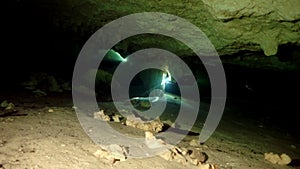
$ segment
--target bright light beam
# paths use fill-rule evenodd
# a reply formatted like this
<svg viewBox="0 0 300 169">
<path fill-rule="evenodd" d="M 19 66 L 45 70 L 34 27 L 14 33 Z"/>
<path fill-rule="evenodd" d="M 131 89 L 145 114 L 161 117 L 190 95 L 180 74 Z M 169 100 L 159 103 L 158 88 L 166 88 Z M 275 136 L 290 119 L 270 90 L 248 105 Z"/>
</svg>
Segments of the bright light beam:
<svg viewBox="0 0 300 169">
<path fill-rule="evenodd" d="M 107 52 L 106 57 L 107 61 L 108 60 L 120 62 L 126 62 L 127 60 L 127 58 L 123 58 L 120 54 L 112 49 L 111 49 Z"/>
</svg>

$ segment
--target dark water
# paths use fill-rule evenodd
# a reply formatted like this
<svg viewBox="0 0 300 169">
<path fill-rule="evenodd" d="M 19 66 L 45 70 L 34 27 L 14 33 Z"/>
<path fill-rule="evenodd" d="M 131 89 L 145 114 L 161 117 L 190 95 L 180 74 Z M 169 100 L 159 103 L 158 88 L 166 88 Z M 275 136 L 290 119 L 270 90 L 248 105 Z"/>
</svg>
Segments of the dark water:
<svg viewBox="0 0 300 169">
<path fill-rule="evenodd" d="M 225 64 L 225 68 L 228 85 L 228 91 L 227 108 L 236 108 L 240 116 L 245 119 L 250 118 L 255 120 L 267 126 L 271 127 L 275 130 L 282 131 L 297 137 L 300 137 L 300 108 L 299 110 L 300 100 L 299 98 L 300 94 L 300 72 L 298 71 L 281 72 L 268 70 L 248 69 L 239 67 L 227 66 Z"/>
</svg>

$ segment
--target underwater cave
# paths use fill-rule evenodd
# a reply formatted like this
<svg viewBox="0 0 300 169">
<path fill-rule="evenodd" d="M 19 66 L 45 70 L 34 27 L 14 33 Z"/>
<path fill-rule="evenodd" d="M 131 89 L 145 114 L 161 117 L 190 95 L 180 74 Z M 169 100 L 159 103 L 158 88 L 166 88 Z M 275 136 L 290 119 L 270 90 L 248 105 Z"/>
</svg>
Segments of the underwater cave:
<svg viewBox="0 0 300 169">
<path fill-rule="evenodd" d="M 0 97 L 0 169 L 19 168 L 84 168 L 88 169 L 125 168 L 151 168 L 180 169 L 184 168 L 219 169 L 255 169 L 264 168 L 285 169 L 300 168 L 300 117 L 299 113 L 300 81 L 300 1 L 261 0 L 205 0 L 193 1 L 171 0 L 136 1 L 74 0 L 4 0 L 2 7 L 2 47 Z"/>
</svg>

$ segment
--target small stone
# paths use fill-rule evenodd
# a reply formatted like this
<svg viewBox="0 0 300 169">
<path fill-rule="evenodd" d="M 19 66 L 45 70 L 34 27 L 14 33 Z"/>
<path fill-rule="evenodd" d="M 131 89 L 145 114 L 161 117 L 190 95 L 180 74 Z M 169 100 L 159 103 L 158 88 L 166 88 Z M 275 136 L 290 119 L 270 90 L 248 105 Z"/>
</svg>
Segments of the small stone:
<svg viewBox="0 0 300 169">
<path fill-rule="evenodd" d="M 182 154 L 176 154 L 173 158 L 175 159 L 172 159 L 176 162 L 180 163 L 184 165 L 187 164 L 188 161 L 187 160 Z"/>
<path fill-rule="evenodd" d="M 8 102 L 9 101 L 5 100 L 1 102 L 0 107 L 5 108 L 8 106 Z"/>
<path fill-rule="evenodd" d="M 265 153 L 264 155 L 265 159 L 274 164 L 278 163 L 279 160 L 280 162 L 280 158 L 278 154 L 273 154 L 272 152 L 270 153 Z"/>
<path fill-rule="evenodd" d="M 153 135 L 154 134 L 148 131 L 146 131 L 145 134 L 145 139 L 155 139 L 155 136 Z"/>
<path fill-rule="evenodd" d="M 186 156 L 188 154 L 188 150 L 186 148 L 182 147 L 181 146 L 181 151 L 182 155 Z"/>
<path fill-rule="evenodd" d="M 197 165 L 201 164 L 197 159 L 193 159 L 189 158 L 188 161 L 192 164 L 196 166 L 199 166 Z"/>
<path fill-rule="evenodd" d="M 206 154 L 202 152 L 201 153 L 199 149 L 194 149 L 190 155 L 191 160 L 192 159 L 196 159 L 201 163 L 205 163 L 206 162 L 208 158 L 207 154 Z"/>
<path fill-rule="evenodd" d="M 294 149 L 298 148 L 294 145 L 289 146 L 293 149 Z"/>
<path fill-rule="evenodd" d="M 265 153 L 264 155 L 265 159 L 274 164 L 284 165 L 288 165 L 292 160 L 291 159 L 288 155 L 284 153 L 279 156 L 278 154 L 275 154 L 271 152 L 272 153 Z"/>
<path fill-rule="evenodd" d="M 116 115 L 112 117 L 113 121 L 119 123 L 120 121 L 121 116 L 120 115 Z"/>
<path fill-rule="evenodd" d="M 186 163 L 187 165 L 188 161 L 186 157 L 181 153 L 182 151 L 179 147 L 175 147 L 171 149 L 168 149 L 170 150 L 160 155 L 163 158 L 169 161 L 174 161 L 185 165 Z"/>
<path fill-rule="evenodd" d="M 159 120 L 161 119 L 157 118 L 151 121 L 144 121 L 139 118 L 135 117 L 127 117 L 125 125 L 126 124 L 128 126 L 140 129 L 146 131 L 154 132 L 157 133 L 161 131 L 162 131 L 164 124 Z"/>
<path fill-rule="evenodd" d="M 182 154 L 183 151 L 182 148 L 176 147 L 175 145 L 173 152 L 174 150 L 177 154 L 178 153 Z"/>
<path fill-rule="evenodd" d="M 9 102 L 6 108 L 4 109 L 9 110 L 10 110 L 14 109 L 15 105 L 14 104 L 10 102 L 10 104 Z"/>
<path fill-rule="evenodd" d="M 208 146 L 204 144 L 205 145 L 202 145 L 203 148 L 208 149 L 209 147 Z"/>
<path fill-rule="evenodd" d="M 292 160 L 287 154 L 283 153 L 284 154 L 281 154 L 280 158 L 282 159 L 277 163 L 280 165 L 289 165 L 287 164 L 291 163 Z"/>
<path fill-rule="evenodd" d="M 122 146 L 115 144 L 111 144 L 113 145 L 109 145 L 107 148 L 108 151 L 111 152 L 111 153 L 113 157 L 113 158 L 117 159 L 121 161 L 125 161 L 127 158 L 128 151 L 127 150 L 124 146 Z"/>
<path fill-rule="evenodd" d="M 103 148 L 97 150 L 94 154 L 96 157 L 100 158 L 104 158 L 112 161 L 112 165 L 113 164 L 118 161 L 125 161 L 127 158 L 128 151 L 126 147 L 115 144 L 114 144 L 107 146 L 103 146 Z"/>
<path fill-rule="evenodd" d="M 52 109 L 48 109 L 49 114 L 50 113 L 53 113 L 55 111 Z"/>
<path fill-rule="evenodd" d="M 159 154 L 160 157 L 168 161 L 171 161 L 173 158 L 173 152 L 170 150 L 167 151 L 163 153 Z"/>
<path fill-rule="evenodd" d="M 191 145 L 189 146 L 198 147 L 199 145 L 199 141 L 195 139 L 192 139 L 189 144 Z"/>
<path fill-rule="evenodd" d="M 109 116 L 104 114 L 104 110 L 100 110 L 99 112 L 94 112 L 93 116 L 94 118 L 95 119 L 105 121 L 110 121 L 110 117 Z"/>
<path fill-rule="evenodd" d="M 157 138 L 153 135 L 154 134 L 148 131 L 146 131 L 145 134 L 145 142 L 148 147 L 153 149 L 156 148 L 162 147 L 166 145 L 166 144 L 163 140 L 159 139 L 155 139 Z"/>
</svg>

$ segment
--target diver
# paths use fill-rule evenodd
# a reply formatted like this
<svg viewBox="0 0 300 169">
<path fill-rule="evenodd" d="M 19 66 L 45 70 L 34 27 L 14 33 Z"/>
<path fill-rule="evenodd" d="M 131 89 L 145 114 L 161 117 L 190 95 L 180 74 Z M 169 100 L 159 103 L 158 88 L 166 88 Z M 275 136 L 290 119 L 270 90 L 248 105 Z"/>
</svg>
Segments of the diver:
<svg viewBox="0 0 300 169">
<path fill-rule="evenodd" d="M 168 66 L 164 66 L 162 70 L 163 70 L 162 76 L 162 80 L 161 84 L 162 88 L 162 91 L 165 92 L 165 88 L 167 83 L 171 82 L 171 75 L 169 71 Z"/>
</svg>

